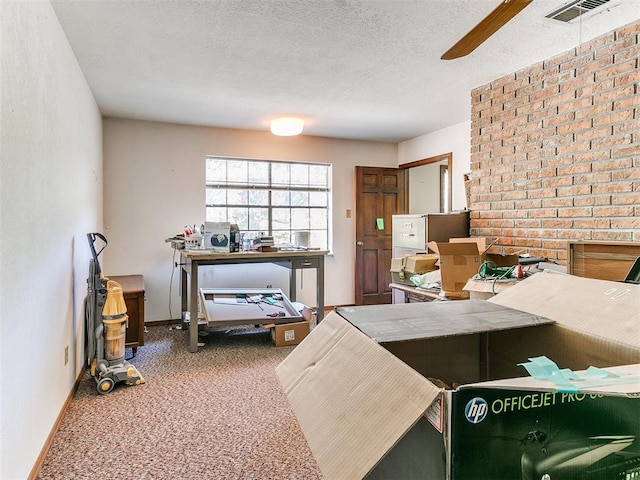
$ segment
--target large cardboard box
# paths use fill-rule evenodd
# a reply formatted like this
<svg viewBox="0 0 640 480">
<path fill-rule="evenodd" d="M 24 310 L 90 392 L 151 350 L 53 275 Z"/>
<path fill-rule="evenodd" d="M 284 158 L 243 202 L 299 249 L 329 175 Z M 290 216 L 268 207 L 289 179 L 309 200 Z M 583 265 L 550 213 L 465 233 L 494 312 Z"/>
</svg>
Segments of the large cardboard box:
<svg viewBox="0 0 640 480">
<path fill-rule="evenodd" d="M 548 380 L 530 377 L 466 385 L 452 396 L 451 415 L 451 477 L 462 479 L 629 479 L 640 478 L 640 400 L 633 396 L 638 393 L 640 365 L 636 365 L 606 368 L 609 379 L 596 378 L 588 371 L 572 372 L 580 379 L 566 385 L 564 390 Z M 579 384 L 586 384 L 578 391 L 574 390 Z"/>
<path fill-rule="evenodd" d="M 493 479 L 626 478 L 610 476 L 593 476 L 587 468 L 606 468 L 623 460 L 636 461 L 640 427 L 640 364 L 621 372 L 610 367 L 640 363 L 639 286 L 553 274 L 536 274 L 487 301 L 444 302 L 340 308 L 329 314 L 277 368 L 277 373 L 325 479 L 392 478 L 461 479 Z M 532 379 L 519 364 L 545 355 L 575 372 L 594 366 L 605 370 L 605 376 L 593 376 L 590 383 L 554 383 L 552 375 Z M 592 445 L 598 446 L 601 459 L 593 462 Z M 467 461 L 477 469 L 470 472 Z"/>
<path fill-rule="evenodd" d="M 446 296 L 453 298 L 469 298 L 469 293 L 464 288 L 468 280 L 477 274 L 484 260 L 492 261 L 497 267 L 518 265 L 518 255 L 504 255 L 490 254 L 486 251 L 490 248 L 484 237 L 471 237 L 469 238 L 453 238 L 448 242 L 432 242 L 428 243 L 429 248 L 439 255 L 439 262 L 442 278 L 442 290 Z"/>
</svg>

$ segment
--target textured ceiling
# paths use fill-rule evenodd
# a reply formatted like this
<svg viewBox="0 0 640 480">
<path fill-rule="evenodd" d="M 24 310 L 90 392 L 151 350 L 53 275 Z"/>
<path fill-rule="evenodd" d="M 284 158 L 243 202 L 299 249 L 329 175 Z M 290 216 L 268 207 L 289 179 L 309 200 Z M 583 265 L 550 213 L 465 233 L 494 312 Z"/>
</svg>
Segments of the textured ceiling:
<svg viewBox="0 0 640 480">
<path fill-rule="evenodd" d="M 441 55 L 494 8 L 500 0 L 50 0 L 104 116 L 110 116 L 232 128 L 268 130 L 269 119 L 282 114 L 302 116 L 306 135 L 367 140 L 402 141 L 470 119 L 470 89 L 572 48 L 599 35 L 640 19 L 640 0 L 615 0 L 576 24 L 566 24 L 543 18 L 567 0 L 536 0 L 469 56 L 449 61 L 440 60 Z"/>
</svg>

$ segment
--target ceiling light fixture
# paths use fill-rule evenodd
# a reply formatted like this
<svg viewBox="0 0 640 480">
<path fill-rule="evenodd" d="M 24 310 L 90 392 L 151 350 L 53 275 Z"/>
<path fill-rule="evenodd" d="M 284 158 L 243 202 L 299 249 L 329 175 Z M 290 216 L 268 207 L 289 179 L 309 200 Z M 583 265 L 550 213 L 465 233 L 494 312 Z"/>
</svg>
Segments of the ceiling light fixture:
<svg viewBox="0 0 640 480">
<path fill-rule="evenodd" d="M 299 135 L 303 130 L 304 123 L 302 119 L 294 117 L 281 117 L 272 120 L 270 124 L 270 129 L 272 134 L 280 136 L 292 136 Z"/>
</svg>

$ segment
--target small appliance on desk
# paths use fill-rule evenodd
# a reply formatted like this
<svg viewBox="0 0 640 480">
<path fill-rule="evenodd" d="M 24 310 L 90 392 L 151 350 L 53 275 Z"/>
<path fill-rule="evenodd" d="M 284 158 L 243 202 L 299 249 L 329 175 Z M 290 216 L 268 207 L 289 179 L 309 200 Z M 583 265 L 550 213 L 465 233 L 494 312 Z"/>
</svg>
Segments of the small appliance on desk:
<svg viewBox="0 0 640 480">
<path fill-rule="evenodd" d="M 228 222 L 205 222 L 203 235 L 204 237 L 203 247 L 206 249 L 211 249 L 220 252 L 227 252 L 231 251 L 230 247 L 231 243 L 230 239 L 231 235 L 231 224 Z"/>
<path fill-rule="evenodd" d="M 239 228 L 237 224 L 230 224 L 230 252 L 240 252 L 241 242 L 242 236 Z"/>
</svg>

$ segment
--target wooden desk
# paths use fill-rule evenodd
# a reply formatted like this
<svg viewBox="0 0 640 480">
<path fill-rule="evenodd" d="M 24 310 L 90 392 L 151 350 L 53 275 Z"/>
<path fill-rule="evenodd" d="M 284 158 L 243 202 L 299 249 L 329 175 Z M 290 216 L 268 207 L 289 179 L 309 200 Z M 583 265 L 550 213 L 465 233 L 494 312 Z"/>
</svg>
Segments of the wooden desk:
<svg viewBox="0 0 640 480">
<path fill-rule="evenodd" d="M 396 283 L 391 283 L 390 287 L 392 290 L 392 303 L 397 304 L 405 303 L 428 302 L 433 301 L 439 298 L 440 290 L 430 290 L 420 289 L 407 285 Z"/>
<path fill-rule="evenodd" d="M 199 293 L 198 280 L 198 269 L 202 266 L 212 266 L 230 264 L 272 263 L 286 268 L 290 270 L 289 287 L 289 297 L 290 301 L 296 301 L 296 271 L 300 269 L 315 268 L 317 280 L 316 286 L 317 320 L 321 320 L 324 309 L 324 258 L 328 251 L 288 251 L 266 252 L 242 252 L 232 253 L 204 252 L 181 250 L 181 279 L 182 311 L 189 311 L 190 320 L 189 324 L 190 344 L 189 348 L 191 352 L 198 352 L 198 297 Z"/>
</svg>

